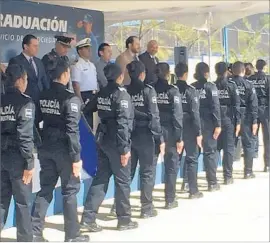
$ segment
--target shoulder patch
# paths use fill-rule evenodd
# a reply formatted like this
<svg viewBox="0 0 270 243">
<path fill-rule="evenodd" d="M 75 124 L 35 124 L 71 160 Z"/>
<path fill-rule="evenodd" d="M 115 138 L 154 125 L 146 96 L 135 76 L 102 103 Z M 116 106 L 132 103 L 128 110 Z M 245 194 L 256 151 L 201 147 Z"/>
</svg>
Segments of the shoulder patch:
<svg viewBox="0 0 270 243">
<path fill-rule="evenodd" d="M 73 94 L 75 93 L 71 90 L 67 89 L 66 89 L 67 92 Z"/>
<path fill-rule="evenodd" d="M 78 113 L 79 109 L 77 104 L 75 103 L 70 103 L 71 107 L 71 111 L 74 112 Z"/>
<path fill-rule="evenodd" d="M 126 91 L 126 88 L 122 87 L 118 87 L 119 90 L 123 92 L 124 91 Z"/>
<path fill-rule="evenodd" d="M 120 105 L 122 108 L 128 109 L 128 101 L 126 100 L 121 100 Z"/>
<path fill-rule="evenodd" d="M 29 108 L 28 108 L 26 109 L 25 110 L 25 118 L 29 118 L 29 119 L 33 118 L 33 114 L 32 116 L 33 110 Z"/>
</svg>

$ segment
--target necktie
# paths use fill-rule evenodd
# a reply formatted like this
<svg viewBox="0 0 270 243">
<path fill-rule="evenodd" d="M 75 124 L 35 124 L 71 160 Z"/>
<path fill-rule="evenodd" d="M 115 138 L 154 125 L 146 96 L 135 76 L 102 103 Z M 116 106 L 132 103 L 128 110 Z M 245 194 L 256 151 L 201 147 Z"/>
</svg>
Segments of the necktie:
<svg viewBox="0 0 270 243">
<path fill-rule="evenodd" d="M 137 55 L 134 55 L 134 61 L 138 61 L 138 59 Z"/>
<path fill-rule="evenodd" d="M 34 66 L 33 62 L 33 58 L 30 58 L 29 61 L 30 65 L 34 72 L 37 77 L 37 72 Z"/>
<path fill-rule="evenodd" d="M 152 57 L 155 64 L 157 64 L 156 58 L 154 57 Z"/>
</svg>

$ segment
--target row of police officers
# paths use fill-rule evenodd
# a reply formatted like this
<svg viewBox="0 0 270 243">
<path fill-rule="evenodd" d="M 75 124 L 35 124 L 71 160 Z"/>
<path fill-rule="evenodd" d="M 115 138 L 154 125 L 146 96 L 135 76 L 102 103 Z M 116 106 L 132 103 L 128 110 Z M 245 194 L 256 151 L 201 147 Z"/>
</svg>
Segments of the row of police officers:
<svg viewBox="0 0 270 243">
<path fill-rule="evenodd" d="M 155 68 L 156 82 L 145 85 L 145 67 L 140 61 L 134 60 L 126 66 L 131 80 L 130 86 L 123 87 L 124 76 L 123 71 L 117 64 L 107 64 L 103 70 L 108 84 L 92 97 L 84 108 L 79 97 L 67 89 L 70 78 L 69 62 L 62 58 L 48 58 L 47 67 L 52 78 L 51 87 L 40 94 L 38 101 L 34 103 L 29 96 L 24 94 L 27 86 L 27 74 L 22 65 L 10 64 L 6 71 L 6 92 L 1 97 L 1 152 L 2 156 L 1 171 L 1 229 L 6 221 L 11 196 L 14 196 L 16 207 L 17 241 L 45 241 L 43 233 L 46 212 L 53 197 L 53 191 L 60 176 L 63 199 L 65 241 L 89 241 L 89 237 L 81 234 L 81 230 L 93 232 L 101 231 L 102 227 L 96 223 L 96 215 L 107 191 L 110 177 L 114 175 L 115 187 L 115 206 L 119 230 L 137 229 L 138 223 L 131 220 L 130 184 L 134 177 L 137 165 L 140 164 L 141 218 L 155 217 L 157 213 L 154 207 L 152 196 L 155 180 L 156 167 L 159 153 L 164 156 L 165 174 L 165 208 L 170 209 L 177 207 L 176 192 L 176 180 L 180 165 L 180 159 L 185 149 L 185 174 L 190 199 L 200 198 L 204 195 L 198 190 L 197 180 L 198 158 L 200 151 L 204 153 L 203 159 L 209 191 L 220 190 L 216 175 L 218 156 L 218 150 L 223 150 L 223 162 L 224 184 L 233 184 L 232 171 L 233 157 L 236 140 L 241 136 L 244 152 L 244 178 L 253 178 L 254 138 L 257 133 L 258 121 L 262 124 L 265 149 L 265 171 L 269 166 L 269 77 L 262 72 L 267 63 L 261 60 L 257 62 L 258 73 L 248 80 L 244 78 L 245 68 L 243 63 L 237 61 L 232 67 L 233 77 L 227 77 L 227 63 L 218 63 L 215 68 L 219 79 L 214 83 L 208 82 L 209 66 L 203 62 L 197 65 L 194 77 L 197 81 L 191 85 L 187 85 L 188 68 L 186 64 L 179 63 L 175 69 L 178 80 L 175 85 L 169 84 L 170 68 L 167 63 L 158 63 Z M 80 174 L 82 163 L 80 156 L 81 148 L 79 138 L 79 123 L 83 109 L 84 113 L 97 111 L 101 121 L 97 129 L 96 138 L 98 153 L 98 163 L 96 175 L 92 183 L 87 196 L 81 222 L 78 221 L 76 196 L 80 188 Z M 34 162 L 33 151 L 34 147 L 33 138 L 35 133 L 41 137 L 42 142 L 38 149 L 38 156 L 41 168 L 40 177 L 40 190 L 37 194 L 33 207 L 31 207 L 31 184 Z M 38 132 L 35 125 L 43 121 L 43 128 Z"/>
</svg>

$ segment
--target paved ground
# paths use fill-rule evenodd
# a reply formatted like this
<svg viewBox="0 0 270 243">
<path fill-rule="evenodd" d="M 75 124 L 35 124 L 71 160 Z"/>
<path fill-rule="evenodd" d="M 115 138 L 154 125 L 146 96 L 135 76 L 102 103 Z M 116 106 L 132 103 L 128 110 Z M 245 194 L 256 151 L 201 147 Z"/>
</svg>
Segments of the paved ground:
<svg viewBox="0 0 270 243">
<path fill-rule="evenodd" d="M 119 232 L 115 230 L 117 222 L 115 219 L 108 216 L 112 200 L 106 200 L 100 209 L 99 219 L 98 223 L 104 227 L 103 232 L 90 234 L 91 241 L 269 241 L 269 174 L 260 172 L 263 168 L 262 163 L 262 159 L 256 159 L 255 166 L 256 179 L 250 180 L 243 180 L 242 169 L 242 162 L 235 163 L 235 172 L 234 170 L 235 184 L 228 186 L 222 186 L 221 191 L 212 193 L 206 191 L 207 187 L 204 173 L 199 175 L 201 188 L 204 194 L 204 198 L 197 200 L 188 200 L 187 194 L 178 193 L 179 201 L 179 207 L 170 211 L 163 209 L 164 205 L 163 189 L 162 185 L 156 186 L 154 194 L 154 203 L 159 212 L 158 217 L 150 219 L 142 220 L 137 217 L 140 215 L 138 191 L 132 194 L 132 208 L 133 218 L 139 222 L 139 228 L 135 230 L 123 232 Z M 44 236 L 50 241 L 64 241 L 63 223 L 63 219 L 62 215 L 48 217 Z M 14 241 L 17 229 L 11 228 L 2 232 L 2 241 Z M 219 172 L 220 183 L 222 183 L 222 174 Z M 179 179 L 178 188 L 180 190 L 181 182 Z M 79 209 L 81 216 L 82 208 Z"/>
</svg>

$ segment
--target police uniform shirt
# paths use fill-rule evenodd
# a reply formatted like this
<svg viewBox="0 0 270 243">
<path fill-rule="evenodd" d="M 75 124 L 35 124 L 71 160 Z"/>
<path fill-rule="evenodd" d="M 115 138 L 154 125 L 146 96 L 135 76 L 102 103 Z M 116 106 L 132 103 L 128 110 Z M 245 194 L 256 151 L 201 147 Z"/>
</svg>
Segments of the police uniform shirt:
<svg viewBox="0 0 270 243">
<path fill-rule="evenodd" d="M 217 87 L 214 83 L 209 82 L 205 79 L 192 83 L 191 85 L 196 88 L 197 91 L 199 96 L 200 110 L 200 114 L 201 118 L 205 117 L 210 115 L 213 119 L 214 125 L 216 127 L 221 127 L 221 123 L 220 106 Z"/>
<path fill-rule="evenodd" d="M 80 90 L 81 92 L 90 91 L 94 91 L 98 90 L 97 75 L 97 73 L 95 65 L 91 62 L 80 57 L 76 63 L 71 67 L 71 78 L 72 82 L 77 82 L 80 86 Z"/>
<path fill-rule="evenodd" d="M 194 131 L 197 136 L 201 135 L 201 125 L 200 120 L 199 105 L 199 101 L 198 94 L 196 90 L 193 86 L 189 85 L 188 85 L 186 81 L 178 80 L 176 84 L 178 88 L 181 95 L 182 107 L 184 114 L 184 127 L 186 122 L 192 122 L 193 127 Z M 191 121 L 190 119 L 186 118 L 191 118 Z"/>
<path fill-rule="evenodd" d="M 0 110 L 1 124 L 1 151 L 5 150 L 4 146 L 8 150 L 10 146 L 16 149 L 21 155 L 25 160 L 24 169 L 31 170 L 34 166 L 34 158 L 33 154 L 34 144 L 33 131 L 34 127 L 35 111 L 35 106 L 31 98 L 27 95 L 23 94 L 18 90 L 14 88 L 8 88 L 5 94 L 1 95 L 1 106 Z"/>
<path fill-rule="evenodd" d="M 270 80 L 270 76 L 261 71 L 258 72 L 248 78 L 253 84 L 254 87 L 258 98 L 259 105 L 264 105 L 268 106 L 269 104 L 269 96 Z"/>
</svg>

